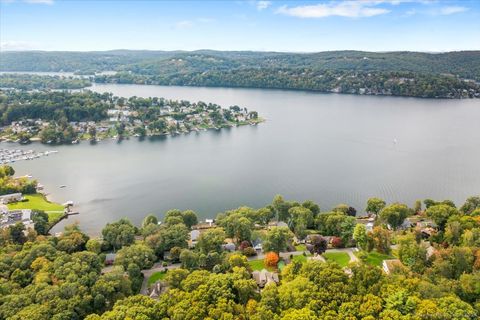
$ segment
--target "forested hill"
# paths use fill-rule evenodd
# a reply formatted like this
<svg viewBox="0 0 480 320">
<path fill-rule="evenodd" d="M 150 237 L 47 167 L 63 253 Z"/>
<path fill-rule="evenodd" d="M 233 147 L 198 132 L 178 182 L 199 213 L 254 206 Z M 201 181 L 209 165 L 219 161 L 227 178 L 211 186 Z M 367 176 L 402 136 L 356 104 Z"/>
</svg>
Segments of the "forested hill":
<svg viewBox="0 0 480 320">
<path fill-rule="evenodd" d="M 130 70 L 141 73 L 151 73 L 184 67 L 184 71 L 200 71 L 239 68 L 311 68 L 315 70 L 332 70 L 381 71 L 393 72 L 404 71 L 439 74 L 452 74 L 463 78 L 480 80 L 480 51 L 467 51 L 440 53 L 402 52 L 389 52 L 385 53 L 354 51 L 333 51 L 313 53 L 293 53 L 238 51 L 222 51 L 202 50 L 189 52 L 181 51 L 140 51 L 117 50 L 98 52 L 48 52 L 36 51 L 6 52 L 0 53 L 0 71 L 49 71 L 90 72 Z"/>
<path fill-rule="evenodd" d="M 104 71 L 118 71 L 115 75 L 97 76 L 96 81 L 101 82 L 177 85 L 268 88 L 308 90 L 327 92 L 449 98 L 480 97 L 480 51 L 468 51 L 443 53 L 393 52 L 384 53 L 353 51 L 338 51 L 311 53 L 295 53 L 203 50 L 190 52 L 180 51 L 139 51 L 118 50 L 101 52 L 42 52 L 38 51 L 18 52 L 5 52 L 0 54 L 0 71 L 66 71 L 86 74 Z"/>
</svg>

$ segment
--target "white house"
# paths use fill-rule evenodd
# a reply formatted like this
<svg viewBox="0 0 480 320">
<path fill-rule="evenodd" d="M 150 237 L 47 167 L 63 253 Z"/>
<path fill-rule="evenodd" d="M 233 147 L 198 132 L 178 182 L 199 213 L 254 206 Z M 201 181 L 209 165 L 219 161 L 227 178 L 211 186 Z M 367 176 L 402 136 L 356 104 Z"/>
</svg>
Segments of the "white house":
<svg viewBox="0 0 480 320">
<path fill-rule="evenodd" d="M 12 193 L 14 194 L 9 194 L 0 196 L 0 203 L 5 204 L 21 201 L 23 200 L 23 196 L 22 193 Z"/>
</svg>

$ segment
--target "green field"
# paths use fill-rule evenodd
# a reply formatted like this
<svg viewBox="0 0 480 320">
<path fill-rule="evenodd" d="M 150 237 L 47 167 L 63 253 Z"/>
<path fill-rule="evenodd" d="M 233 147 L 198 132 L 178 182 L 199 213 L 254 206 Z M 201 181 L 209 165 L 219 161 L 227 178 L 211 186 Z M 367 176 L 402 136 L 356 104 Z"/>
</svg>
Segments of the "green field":
<svg viewBox="0 0 480 320">
<path fill-rule="evenodd" d="M 248 262 L 251 267 L 253 271 L 261 271 L 262 269 L 266 269 L 269 271 L 273 271 L 276 269 L 271 267 L 266 267 L 263 259 L 259 259 L 257 260 L 252 260 L 248 261 Z"/>
<path fill-rule="evenodd" d="M 367 264 L 380 267 L 382 264 L 383 260 L 389 259 L 393 259 L 395 258 L 389 255 L 383 254 L 373 251 L 371 252 L 369 252 L 367 257 L 365 261 Z"/>
<path fill-rule="evenodd" d="M 165 278 L 166 274 L 166 272 L 162 271 L 158 271 L 160 272 L 156 272 L 151 275 L 148 280 L 148 284 L 151 285 L 155 283 L 160 280 L 163 280 Z"/>
<path fill-rule="evenodd" d="M 295 255 L 292 257 L 292 261 L 295 261 L 303 263 L 307 261 L 307 257 L 302 254 L 298 255 Z"/>
<path fill-rule="evenodd" d="M 305 244 L 300 244 L 295 246 L 296 251 L 306 251 L 307 249 Z"/>
<path fill-rule="evenodd" d="M 15 209 L 33 209 L 45 211 L 47 212 L 52 211 L 59 211 L 64 212 L 64 206 L 53 202 L 49 202 L 44 195 L 36 193 L 38 194 L 26 195 L 24 197 L 27 201 L 15 202 L 17 203 L 8 204 L 8 208 L 12 210 Z"/>
<path fill-rule="evenodd" d="M 324 258 L 328 261 L 333 261 L 340 265 L 342 267 L 346 267 L 350 261 L 350 257 L 347 253 L 343 252 L 327 252 L 323 254 Z"/>
<path fill-rule="evenodd" d="M 36 193 L 38 194 L 24 195 L 25 201 L 13 203 L 7 205 L 10 210 L 21 209 L 25 209 L 40 210 L 44 211 L 48 214 L 49 218 L 49 223 L 52 224 L 56 223 L 64 214 L 64 207 L 60 204 L 48 201 L 43 194 Z"/>
<path fill-rule="evenodd" d="M 260 271 L 265 268 L 265 267 L 263 259 L 258 259 L 260 260 L 251 260 L 248 262 L 251 267 L 253 271 Z"/>
</svg>

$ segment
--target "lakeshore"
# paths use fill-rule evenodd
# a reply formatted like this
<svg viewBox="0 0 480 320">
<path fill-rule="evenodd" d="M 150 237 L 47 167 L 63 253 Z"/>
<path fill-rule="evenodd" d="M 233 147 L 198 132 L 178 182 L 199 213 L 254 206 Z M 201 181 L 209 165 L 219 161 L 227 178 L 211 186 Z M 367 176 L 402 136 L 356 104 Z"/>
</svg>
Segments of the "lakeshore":
<svg viewBox="0 0 480 320">
<path fill-rule="evenodd" d="M 344 202 L 356 207 L 363 207 L 363 199 L 376 195 L 390 201 L 400 201 L 411 205 L 418 197 L 447 198 L 459 202 L 477 190 L 480 183 L 480 173 L 477 169 L 480 158 L 478 146 L 480 132 L 473 130 L 480 115 L 477 99 L 445 100 L 324 94 L 274 90 L 174 87 L 136 85 L 94 85 L 91 89 L 97 93 L 111 92 L 116 96 L 148 98 L 158 96 L 173 100 L 214 101 L 222 106 L 241 105 L 257 111 L 266 121 L 256 126 L 250 125 L 186 134 L 116 140 L 106 139 L 94 144 L 84 143 L 53 146 L 37 143 L 26 145 L 2 143 L 2 147 L 43 152 L 54 149 L 60 152 L 52 156 L 13 163 L 18 175 L 34 175 L 52 194 L 52 200 L 60 204 L 73 199 L 81 214 L 63 221 L 54 228 L 53 232 L 61 231 L 64 225 L 78 220 L 87 233 L 99 235 L 101 225 L 125 216 L 138 225 L 147 213 L 161 214 L 171 208 L 195 210 L 201 219 L 212 218 L 219 212 L 242 204 L 260 208 L 277 193 L 300 200 L 313 199 L 326 208 Z"/>
<path fill-rule="evenodd" d="M 106 139 L 123 139 L 133 136 L 138 137 L 176 135 L 185 134 L 213 129 L 217 130 L 247 125 L 256 125 L 264 121 L 256 111 L 235 105 L 225 108 L 217 104 L 200 101 L 191 103 L 185 100 L 176 100 L 153 97 L 144 98 L 134 97 L 124 98 L 105 92 L 101 94 L 90 91 L 78 92 L 71 92 L 67 91 L 55 92 L 46 91 L 28 92 L 12 90 L 0 90 L 2 98 L 2 111 L 1 115 L 7 125 L 0 128 L 0 140 L 25 144 L 35 141 L 39 141 L 46 144 L 76 144 L 83 140 L 97 142 Z"/>
</svg>

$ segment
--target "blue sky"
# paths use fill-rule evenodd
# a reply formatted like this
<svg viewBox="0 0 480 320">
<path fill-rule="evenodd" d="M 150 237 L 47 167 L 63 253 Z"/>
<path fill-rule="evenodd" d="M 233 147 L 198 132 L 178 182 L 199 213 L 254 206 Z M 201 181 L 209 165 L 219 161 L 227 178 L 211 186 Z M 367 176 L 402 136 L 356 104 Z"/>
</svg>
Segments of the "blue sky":
<svg viewBox="0 0 480 320">
<path fill-rule="evenodd" d="M 349 49 L 375 51 L 388 51 L 403 50 L 431 52 L 480 49 L 480 1 L 474 0 L 451 1 L 427 0 L 303 1 L 135 1 L 13 0 L 0 0 L 0 36 L 1 50 L 55 50 L 86 51 L 120 49 L 179 50 L 213 49 L 222 50 L 248 50 L 305 52 Z"/>
</svg>

